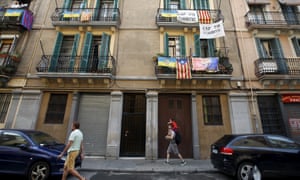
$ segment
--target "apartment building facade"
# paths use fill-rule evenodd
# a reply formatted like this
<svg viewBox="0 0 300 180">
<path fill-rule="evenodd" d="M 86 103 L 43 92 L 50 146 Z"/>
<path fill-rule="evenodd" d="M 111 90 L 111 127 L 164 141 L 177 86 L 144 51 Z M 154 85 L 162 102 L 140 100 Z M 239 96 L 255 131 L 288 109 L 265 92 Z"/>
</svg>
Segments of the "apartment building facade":
<svg viewBox="0 0 300 180">
<path fill-rule="evenodd" d="M 183 0 L 156 0 L 150 3 L 146 0 L 42 0 L 20 1 L 21 7 L 16 8 L 11 6 L 11 1 L 1 4 L 3 11 L 2 20 L 1 33 L 1 52 L 5 50 L 4 45 L 10 37 L 9 59 L 15 51 L 23 54 L 17 64 L 17 70 L 11 74 L 2 74 L 6 79 L 1 89 L 1 113 L 0 128 L 24 128 L 44 131 L 65 142 L 73 120 L 78 120 L 85 135 L 85 148 L 87 155 L 110 158 L 131 157 L 143 157 L 147 159 L 164 158 L 168 142 L 164 138 L 167 131 L 167 121 L 171 117 L 176 119 L 183 137 L 183 143 L 179 146 L 184 158 L 205 159 L 209 158 L 210 144 L 225 133 L 243 133 L 260 132 L 285 134 L 297 138 L 293 130 L 287 128 L 297 122 L 297 88 L 299 88 L 297 77 L 297 55 L 299 48 L 297 21 L 287 27 L 282 24 L 268 24 L 277 20 L 261 24 L 261 14 L 255 12 L 259 6 L 263 12 L 274 6 L 285 8 L 288 13 L 293 9 L 293 14 L 297 15 L 297 4 L 287 4 L 280 1 L 257 1 Z M 220 21 L 224 22 L 225 36 L 211 39 L 200 38 L 199 22 L 206 24 L 212 24 Z M 24 16 L 24 10 L 32 12 L 33 26 L 24 26 L 16 16 L 5 12 L 19 12 L 21 8 L 20 17 Z M 178 76 L 178 62 L 190 63 L 189 76 L 183 78 Z M 207 64 L 217 58 L 217 66 L 195 69 L 193 62 L 200 59 Z M 272 57 L 266 57 L 264 49 L 268 43 L 272 53 Z M 282 48 L 286 54 L 275 52 L 280 47 L 278 40 L 283 40 Z M 289 71 L 288 64 L 282 60 L 289 62 L 294 69 Z M 182 14 L 194 14 L 186 19 Z M 279 69 L 272 72 L 275 65 Z M 290 18 L 290 14 L 282 17 Z M 288 114 L 296 115 L 290 118 Z"/>
</svg>

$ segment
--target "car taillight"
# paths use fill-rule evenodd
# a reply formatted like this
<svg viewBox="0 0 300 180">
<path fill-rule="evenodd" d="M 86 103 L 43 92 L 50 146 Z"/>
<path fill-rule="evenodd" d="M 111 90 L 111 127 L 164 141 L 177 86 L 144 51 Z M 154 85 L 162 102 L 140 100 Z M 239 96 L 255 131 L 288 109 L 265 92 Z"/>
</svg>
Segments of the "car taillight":
<svg viewBox="0 0 300 180">
<path fill-rule="evenodd" d="M 223 147 L 220 149 L 220 153 L 226 155 L 232 155 L 233 153 L 233 149 L 225 147 Z"/>
</svg>

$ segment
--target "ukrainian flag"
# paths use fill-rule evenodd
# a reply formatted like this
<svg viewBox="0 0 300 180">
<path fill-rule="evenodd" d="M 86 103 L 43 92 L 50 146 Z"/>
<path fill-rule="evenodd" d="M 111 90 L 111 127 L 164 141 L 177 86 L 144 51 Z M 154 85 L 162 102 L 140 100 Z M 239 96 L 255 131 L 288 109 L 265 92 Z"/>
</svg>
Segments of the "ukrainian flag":
<svg viewBox="0 0 300 180">
<path fill-rule="evenodd" d="M 176 58 L 174 57 L 158 57 L 158 66 L 160 66 L 172 68 L 176 68 Z"/>
<path fill-rule="evenodd" d="M 22 9 L 7 9 L 4 15 L 6 17 L 16 17 L 21 16 L 24 10 Z"/>
</svg>

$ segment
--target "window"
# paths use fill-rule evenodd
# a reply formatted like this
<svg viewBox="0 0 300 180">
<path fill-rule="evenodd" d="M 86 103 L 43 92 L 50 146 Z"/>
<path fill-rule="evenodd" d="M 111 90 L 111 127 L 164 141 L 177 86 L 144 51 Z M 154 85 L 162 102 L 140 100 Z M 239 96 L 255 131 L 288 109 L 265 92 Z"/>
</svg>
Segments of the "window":
<svg viewBox="0 0 300 180">
<path fill-rule="evenodd" d="M 186 56 L 185 41 L 185 37 L 180 35 L 169 36 L 168 33 L 165 33 L 164 36 L 164 46 L 165 56 L 177 57 L 182 56 L 180 57 L 184 57 Z"/>
<path fill-rule="evenodd" d="M 112 10 L 114 7 L 113 1 L 107 0 L 103 1 L 101 1 L 101 6 L 100 4 L 101 9 L 100 14 L 101 12 L 100 16 L 104 18 L 111 18 L 112 16 L 112 12 L 113 12 Z"/>
<path fill-rule="evenodd" d="M 207 125 L 223 125 L 222 116 L 222 114 L 220 102 L 220 97 L 218 96 L 203 96 L 203 114 L 204 124 Z"/>
<path fill-rule="evenodd" d="M 282 11 L 283 14 L 285 19 L 288 24 L 294 24 L 298 25 L 300 21 L 299 16 L 299 11 L 297 7 L 298 6 L 294 6 L 284 5 L 280 3 Z"/>
<path fill-rule="evenodd" d="M 25 144 L 25 146 L 28 142 L 25 138 L 20 135 L 16 133 L 10 132 L 5 132 L 0 134 L 0 145 L 2 146 L 6 146 L 17 147 L 23 144 Z"/>
<path fill-rule="evenodd" d="M 268 136 L 269 141 L 273 147 L 278 148 L 296 149 L 299 149 L 300 147 L 300 145 L 291 140 L 288 139 L 283 137 L 278 137 L 280 136 L 276 137 Z"/>
<path fill-rule="evenodd" d="M 295 37 L 291 39 L 293 40 L 292 41 L 295 51 L 296 55 L 299 57 L 300 57 L 300 39 Z"/>
<path fill-rule="evenodd" d="M 280 42 L 278 38 L 256 38 L 256 41 L 259 54 L 260 58 L 284 58 L 283 53 Z"/>
<path fill-rule="evenodd" d="M 5 121 L 5 120 L 8 110 L 11 100 L 11 94 L 5 94 L 1 93 L 0 96 L 0 123 L 4 123 Z"/>
<path fill-rule="evenodd" d="M 48 102 L 48 107 L 46 115 L 45 123 L 48 124 L 63 124 L 66 107 L 68 94 L 51 94 L 50 97 L 49 104 Z"/>
<path fill-rule="evenodd" d="M 268 143 L 266 141 L 264 137 L 257 136 L 255 137 L 248 137 L 239 139 L 233 143 L 233 146 L 237 146 L 250 147 L 268 147 Z"/>
<path fill-rule="evenodd" d="M 12 45 L 13 43 L 13 39 L 2 39 L 0 43 L 0 65 L 5 65 L 9 62 L 7 62 L 8 60 L 7 55 L 11 50 Z"/>
<path fill-rule="evenodd" d="M 200 39 L 200 35 L 198 34 L 194 34 L 194 51 L 193 56 L 198 57 L 214 57 L 215 55 L 215 39 Z"/>
<path fill-rule="evenodd" d="M 184 0 L 164 0 L 164 8 L 167 9 L 176 9 L 174 10 L 181 9 L 186 9 L 186 1 Z"/>
</svg>

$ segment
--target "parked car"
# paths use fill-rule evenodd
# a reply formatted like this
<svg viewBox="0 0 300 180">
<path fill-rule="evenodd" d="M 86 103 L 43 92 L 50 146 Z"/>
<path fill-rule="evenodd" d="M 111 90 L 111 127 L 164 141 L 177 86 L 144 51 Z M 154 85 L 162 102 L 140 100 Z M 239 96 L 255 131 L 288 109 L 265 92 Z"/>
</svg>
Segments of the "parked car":
<svg viewBox="0 0 300 180">
<path fill-rule="evenodd" d="M 236 135 L 232 134 L 230 135 L 225 135 L 211 145 L 211 162 L 214 167 L 229 175 L 235 176 L 239 180 L 246 180 L 251 179 L 254 174 L 254 176 L 269 177 L 273 176 L 280 177 L 296 177 L 300 176 L 300 144 L 287 137 L 277 135 L 255 134 L 242 134 Z M 255 166 L 256 172 L 255 174 L 253 170 Z"/>
<path fill-rule="evenodd" d="M 58 159 L 57 157 L 63 150 L 65 146 L 64 144 L 58 141 L 53 137 L 43 132 L 39 131 L 32 130 L 10 129 L 0 129 L 0 174 L 12 174 L 23 175 L 27 177 L 27 179 L 33 180 L 34 179 L 44 180 L 51 176 L 57 175 L 61 175 L 63 172 L 63 168 L 65 160 L 65 157 Z M 79 156 L 76 161 L 76 167 L 81 165 L 81 161 Z"/>
</svg>

